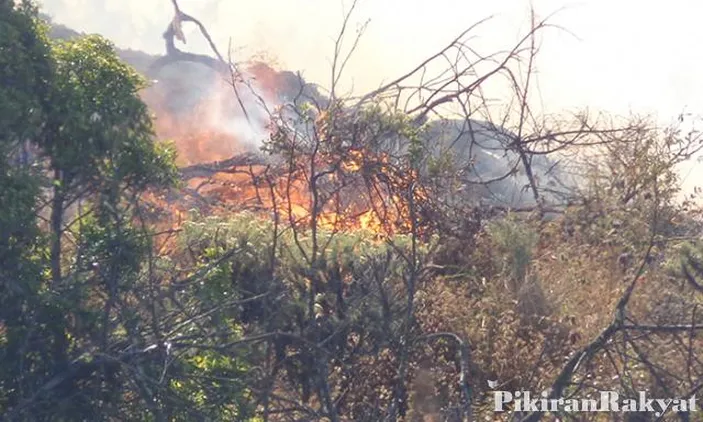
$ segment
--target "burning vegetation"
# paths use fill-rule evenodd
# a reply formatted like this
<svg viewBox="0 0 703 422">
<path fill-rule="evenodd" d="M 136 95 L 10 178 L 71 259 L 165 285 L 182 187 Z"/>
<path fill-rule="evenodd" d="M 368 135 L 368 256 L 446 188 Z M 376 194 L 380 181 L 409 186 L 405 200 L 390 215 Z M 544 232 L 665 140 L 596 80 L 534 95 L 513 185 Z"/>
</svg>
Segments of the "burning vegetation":
<svg viewBox="0 0 703 422">
<path fill-rule="evenodd" d="M 310 227 L 313 223 L 320 229 L 333 232 L 361 229 L 373 232 L 380 236 L 412 231 L 407 196 L 411 195 L 418 214 L 426 194 L 419 183 L 418 171 L 402 156 L 392 156 L 392 151 L 382 148 L 378 139 L 380 133 L 387 137 L 412 135 L 409 122 L 388 120 L 380 108 L 359 113 L 361 118 L 315 109 L 309 102 L 283 103 L 295 87 L 291 80 L 263 63 L 253 63 L 244 74 L 251 75 L 247 87 L 253 91 L 242 105 L 264 112 L 266 116 L 255 121 L 247 120 L 230 83 L 213 71 L 203 82 L 205 93 L 187 110 L 175 110 L 173 106 L 194 94 L 179 90 L 178 82 L 156 82 L 146 94 L 146 101 L 155 114 L 156 133 L 162 139 L 172 139 L 178 149 L 183 185 L 176 202 L 153 204 L 164 210 L 175 209 L 179 215 L 192 208 L 216 215 L 225 215 L 240 211 L 252 211 L 262 216 L 296 227 Z M 301 95 L 306 84 L 300 79 L 296 80 Z M 252 143 L 251 135 L 261 137 Z"/>
<path fill-rule="evenodd" d="M 675 201 L 678 188 L 674 166 L 703 147 L 696 131 L 662 130 L 639 118 L 616 123 L 585 113 L 567 117 L 540 116 L 529 106 L 538 34 L 549 26 L 533 16 L 533 27 L 517 44 L 504 52 L 481 54 L 472 42 L 473 26 L 408 73 L 361 97 L 340 96 L 336 85 L 348 57 L 341 47 L 348 28 L 345 20 L 335 45 L 330 87 L 315 87 L 291 72 L 279 72 L 263 63 L 236 63 L 219 53 L 204 25 L 173 2 L 175 17 L 165 30 L 165 55 L 139 62 L 151 84 L 140 92 L 140 76 L 119 60 L 112 44 L 94 35 L 53 45 L 37 31 L 31 10 L 0 1 L 0 28 L 17 28 L 0 39 L 0 50 L 19 51 L 16 62 L 0 55 L 0 80 L 13 80 L 11 87 L 0 86 L 0 145 L 0 217 L 0 358 L 0 411 L 7 420 L 190 420 L 376 422 L 507 420 L 535 421 L 564 415 L 494 413 L 491 390 L 548 392 L 552 398 L 593 394 L 599 389 L 623 391 L 622 397 L 647 388 L 667 396 L 688 397 L 702 389 L 700 297 L 703 263 L 701 219 L 692 205 Z M 207 56 L 179 50 L 184 25 L 197 25 L 213 50 Z M 494 109 L 486 81 L 506 84 L 500 108 Z M 179 154 L 153 138 L 172 140 Z"/>
</svg>

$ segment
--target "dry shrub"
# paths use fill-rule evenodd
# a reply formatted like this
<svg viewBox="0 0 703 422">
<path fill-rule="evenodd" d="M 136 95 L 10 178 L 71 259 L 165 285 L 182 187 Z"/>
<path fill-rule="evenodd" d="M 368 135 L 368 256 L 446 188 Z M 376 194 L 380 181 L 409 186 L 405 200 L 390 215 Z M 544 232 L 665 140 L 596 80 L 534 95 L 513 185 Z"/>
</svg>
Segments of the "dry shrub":
<svg viewBox="0 0 703 422">
<path fill-rule="evenodd" d="M 578 337 L 583 341 L 590 341 L 612 318 L 612 313 L 625 285 L 622 271 L 618 264 L 618 249 L 605 246 L 597 247 L 582 243 L 576 238 L 564 238 L 557 235 L 561 221 L 555 221 L 544 228 L 544 238 L 537 253 L 537 257 L 533 264 L 533 270 L 544 286 L 545 300 L 552 305 L 556 320 L 567 321 L 578 318 L 578 327 L 572 327 L 578 331 Z"/>
<path fill-rule="evenodd" d="M 471 383 L 478 401 L 478 413 L 493 414 L 488 406 L 488 380 L 498 380 L 503 388 L 542 388 L 562 363 L 567 351 L 569 336 L 568 330 L 547 316 L 532 320 L 533 324 L 525 324 L 525 319 L 518 310 L 517 303 L 507 295 L 501 283 L 489 283 L 486 279 L 482 284 L 482 291 L 470 295 L 466 288 L 467 281 L 452 281 L 438 278 L 418 294 L 418 319 L 424 332 L 452 331 L 469 340 L 472 354 Z M 449 368 L 434 378 L 437 395 L 445 386 L 452 392 L 447 397 L 457 401 L 459 394 L 457 390 L 458 367 Z M 457 355 L 454 345 L 437 343 L 433 348 L 436 365 L 454 360 Z"/>
</svg>

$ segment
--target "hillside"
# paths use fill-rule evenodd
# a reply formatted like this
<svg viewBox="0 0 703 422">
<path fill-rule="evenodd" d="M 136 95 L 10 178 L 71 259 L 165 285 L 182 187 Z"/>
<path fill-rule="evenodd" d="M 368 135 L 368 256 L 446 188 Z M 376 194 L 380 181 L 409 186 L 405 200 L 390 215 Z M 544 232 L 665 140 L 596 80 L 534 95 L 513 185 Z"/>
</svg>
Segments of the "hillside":
<svg viewBox="0 0 703 422">
<path fill-rule="evenodd" d="M 191 139 L 200 137 L 198 130 L 205 134 L 220 131 L 227 132 L 233 139 L 218 139 L 216 143 L 240 143 L 244 133 L 249 131 L 245 124 L 229 124 L 228 121 L 242 121 L 241 108 L 230 99 L 225 99 L 227 106 L 222 106 L 222 96 L 235 96 L 229 89 L 223 94 L 222 88 L 216 81 L 219 75 L 210 68 L 196 63 L 180 62 L 169 66 L 155 74 L 150 69 L 160 57 L 133 50 L 117 49 L 118 56 L 154 82 L 144 98 L 156 112 L 157 121 L 160 117 L 170 123 L 181 119 L 197 121 L 198 129 L 191 127 L 181 128 L 177 131 L 161 126 L 160 135 L 167 138 L 182 136 Z M 467 178 L 478 182 L 500 178 L 519 162 L 516 154 L 506 150 L 499 140 L 505 133 L 503 129 L 478 121 L 449 120 L 430 121 L 424 140 L 428 149 L 435 158 L 450 153 L 458 163 L 473 162 Z M 272 105 L 288 103 L 300 95 L 317 104 L 324 104 L 327 100 L 314 85 L 310 84 L 291 71 L 275 70 L 264 63 L 251 63 L 248 76 L 258 83 L 258 88 L 269 95 Z M 524 174 L 519 173 L 507 179 L 490 183 L 483 191 L 467 190 L 474 201 L 480 199 L 488 204 L 517 207 L 535 205 L 531 193 L 525 189 L 529 182 Z M 555 185 L 554 180 L 564 183 L 565 176 L 550 158 L 541 155 L 535 157 L 532 164 L 536 176 L 542 179 L 543 183 Z M 50 36 L 57 39 L 70 39 L 82 35 L 73 29 L 54 24 L 51 28 Z M 217 115 L 205 122 L 200 118 L 191 118 L 190 114 L 204 103 L 218 110 Z M 189 158 L 187 162 L 191 164 L 201 163 L 208 160 L 207 154 Z M 191 149 L 181 138 L 176 140 L 182 154 L 188 154 Z M 259 128 L 254 131 L 260 137 L 266 137 L 263 127 L 265 118 L 260 115 Z M 253 98 L 248 98 L 246 106 L 254 110 L 258 109 Z M 223 149 L 234 153 L 240 149 L 236 145 Z M 224 159 L 223 153 L 213 153 L 214 159 Z M 256 145 L 261 140 L 249 139 L 247 145 Z M 561 201 L 557 197 L 547 194 L 550 201 Z M 223 151 L 222 145 L 213 148 L 218 151 Z"/>
<path fill-rule="evenodd" d="M 699 420 L 696 397 L 703 387 L 703 316 L 703 208 L 677 199 L 680 183 L 675 166 L 703 148 L 703 135 L 635 117 L 623 121 L 582 115 L 539 116 L 530 106 L 526 86 L 536 33 L 547 25 L 539 22 L 479 77 L 472 67 L 470 34 L 437 53 L 435 66 L 449 56 L 465 60 L 440 69 L 442 77 L 414 86 L 406 75 L 362 97 L 340 97 L 263 63 L 242 63 L 232 86 L 221 78 L 233 69 L 213 58 L 172 50 L 164 58 L 116 50 L 109 40 L 56 27 L 51 33 L 65 42 L 47 41 L 32 9 L 0 0 L 0 53 L 0 93 L 0 360 L 0 416 L 9 422 L 128 421 L 346 422 L 603 421 Z M 498 116 L 483 107 L 495 75 L 515 84 Z M 581 184 L 562 186 L 569 203 L 560 203 L 546 172 L 578 167 Z M 153 81 L 147 89 L 126 60 L 130 60 Z M 419 92 L 419 105 L 400 106 L 400 100 Z M 538 203 L 522 208 L 500 206 L 528 203 L 515 190 Z M 175 32 L 184 13 L 176 9 Z"/>
</svg>

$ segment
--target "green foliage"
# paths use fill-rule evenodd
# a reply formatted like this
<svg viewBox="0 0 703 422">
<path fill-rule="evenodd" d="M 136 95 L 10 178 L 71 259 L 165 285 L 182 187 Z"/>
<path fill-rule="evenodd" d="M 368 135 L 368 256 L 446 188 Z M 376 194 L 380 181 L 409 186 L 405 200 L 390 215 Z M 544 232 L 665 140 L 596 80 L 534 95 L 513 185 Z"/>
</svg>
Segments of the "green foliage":
<svg viewBox="0 0 703 422">
<path fill-rule="evenodd" d="M 675 221 L 682 216 L 682 208 L 677 199 L 680 189 L 680 182 L 676 167 L 700 145 L 693 137 L 695 132 L 686 135 L 674 128 L 661 129 L 636 126 L 631 132 L 621 132 L 584 157 L 586 173 L 582 191 L 583 202 L 569 211 L 570 222 L 588 242 L 594 245 L 604 244 L 618 247 L 622 250 L 635 251 L 647 247 L 653 231 L 658 235 L 671 236 L 681 231 Z"/>
<path fill-rule="evenodd" d="M 137 310 L 116 312 L 119 304 L 134 300 L 134 291 L 143 287 L 143 265 L 151 245 L 147 236 L 131 227 L 135 208 L 124 202 L 147 187 L 172 185 L 177 176 L 172 145 L 153 143 L 153 132 L 147 109 L 137 94 L 144 81 L 127 65 L 119 61 L 111 44 L 95 36 L 51 46 L 45 35 L 46 29 L 36 17 L 36 9 L 28 2 L 0 2 L 0 116 L 0 305 L 0 355 L 4 363 L 0 376 L 0 411 L 13 420 L 40 420 L 51 414 L 53 420 L 94 420 L 100 412 L 114 412 L 122 400 L 121 380 L 114 379 L 114 370 L 91 368 L 91 362 L 119 342 L 139 337 L 135 330 L 141 323 Z M 52 183 L 52 237 L 38 226 L 39 205 L 46 201 L 44 158 L 54 171 Z M 66 206 L 80 199 L 82 205 L 71 229 L 71 246 L 62 247 L 58 240 L 66 236 L 63 220 L 68 216 Z M 62 278 L 51 277 L 54 262 L 68 270 Z"/>
<path fill-rule="evenodd" d="M 48 85 L 51 81 L 51 68 L 50 51 L 45 36 L 45 28 L 35 20 L 28 5 L 24 3 L 21 10 L 14 11 L 12 1 L 1 1 L 0 6 L 0 68 L 3 82 L 0 86 L 0 151 L 3 159 L 17 148 L 22 141 L 36 137 L 41 129 L 41 124 L 45 116 L 42 110 L 46 100 L 43 96 L 47 94 Z"/>
<path fill-rule="evenodd" d="M 181 368 L 184 377 L 175 376 L 171 381 L 171 388 L 176 392 L 190 398 L 201 414 L 216 420 L 246 420 L 252 415 L 253 411 L 249 402 L 245 384 L 243 380 L 249 368 L 244 364 L 229 354 L 212 351 L 203 351 L 185 359 Z M 213 379 L 212 383 L 204 384 L 196 380 L 200 377 L 205 377 Z M 179 420 L 188 421 L 187 412 L 183 412 L 182 418 L 175 417 Z"/>
<path fill-rule="evenodd" d="M 52 344 L 49 335 L 47 313 L 51 313 L 40 294 L 43 266 L 46 262 L 43 252 L 44 241 L 37 226 L 35 214 L 40 187 L 40 179 L 37 170 L 17 165 L 25 140 L 34 138 L 41 131 L 43 95 L 50 80 L 50 67 L 49 52 L 41 27 L 35 22 L 30 5 L 24 1 L 21 8 L 14 9 L 13 1 L 0 1 L 0 81 L 0 147 L 0 236 L 0 326 L 1 336 L 0 358 L 4 363 L 0 369 L 0 413 L 17 402 L 18 396 L 29 393 L 41 380 L 26 376 L 20 365 L 24 365 L 40 376 L 50 374 L 54 369 L 50 357 Z M 30 350 L 24 350 L 23 344 L 36 345 Z"/>
<path fill-rule="evenodd" d="M 50 78 L 51 65 L 43 29 L 33 17 L 30 4 L 25 2 L 15 11 L 13 2 L 1 1 L 0 6 L 0 78 L 3 82 L 0 86 L 0 187 L 0 207 L 3 211 L 0 215 L 0 262 L 27 262 L 38 235 L 34 215 L 36 204 L 35 200 L 39 192 L 39 176 L 34 170 L 13 165 L 13 160 L 19 158 L 22 143 L 27 139 L 31 139 L 39 134 L 44 116 L 42 112 L 43 95 Z M 2 264 L 0 271 L 5 272 L 11 269 Z M 15 276 L 7 275 L 10 279 Z"/>
<path fill-rule="evenodd" d="M 78 247 L 77 254 L 78 262 L 82 265 L 76 270 L 83 271 L 96 267 L 101 267 L 103 271 L 107 270 L 119 274 L 121 280 L 128 279 L 138 272 L 142 259 L 148 252 L 150 245 L 147 238 L 120 218 L 114 219 L 107 211 L 82 217 L 78 235 Z"/>
<path fill-rule="evenodd" d="M 199 297 L 208 308 L 218 303 L 225 304 L 235 297 L 252 301 L 217 312 L 216 323 L 220 333 L 236 338 L 237 322 L 242 321 L 244 331 L 253 334 L 259 330 L 298 333 L 313 343 L 327 337 L 325 349 L 342 359 L 348 353 L 354 354 L 354 348 L 347 348 L 348 337 L 363 339 L 363 347 L 376 347 L 401 328 L 403 302 L 392 298 L 404 290 L 409 264 L 402 255 L 411 257 L 412 243 L 410 236 L 396 236 L 391 243 L 380 241 L 370 232 L 338 233 L 329 239 L 330 233 L 319 233 L 319 238 L 331 240 L 320 251 L 316 263 L 312 266 L 308 261 L 314 240 L 309 231 L 299 230 L 296 237 L 291 229 L 278 232 L 274 251 L 273 222 L 250 213 L 238 213 L 227 218 L 197 217 L 184 224 L 180 248 L 196 259 L 188 278 L 203 281 L 193 284 L 190 297 Z M 301 386 L 300 377 L 309 377 L 316 367 L 308 352 L 298 350 L 280 365 L 294 365 L 286 370 L 288 383 L 297 387 Z M 419 261 L 427 254 L 432 244 L 424 243 L 417 246 Z"/>
<path fill-rule="evenodd" d="M 168 185 L 176 179 L 176 170 L 174 165 L 175 151 L 172 145 L 154 145 L 152 123 L 146 106 L 137 94 L 145 85 L 144 79 L 117 57 L 113 45 L 99 36 L 88 36 L 80 39 L 59 42 L 53 48 L 53 56 L 56 62 L 55 82 L 50 103 L 49 130 L 41 143 L 45 153 L 51 158 L 52 165 L 63 172 L 64 183 L 86 183 L 102 178 L 121 181 L 134 189 L 142 189 L 150 184 Z"/>
<path fill-rule="evenodd" d="M 532 259 L 533 252 L 537 244 L 538 236 L 525 222 L 521 222 L 513 218 L 508 218 L 491 223 L 487 229 L 492 241 L 495 246 L 496 257 L 499 261 L 498 265 L 502 266 L 504 273 L 518 283 L 524 281 L 529 266 Z"/>
<path fill-rule="evenodd" d="M 695 240 L 689 240 L 678 242 L 670 248 L 670 253 L 663 266 L 667 273 L 671 276 L 681 279 L 686 279 L 694 285 L 700 282 L 697 281 L 703 274 L 703 246 L 699 238 Z"/>
<path fill-rule="evenodd" d="M 270 289 L 272 265 L 271 252 L 273 245 L 273 222 L 262 218 L 252 213 L 242 212 L 227 218 L 213 217 L 196 218 L 185 223 L 181 240 L 181 248 L 191 250 L 199 259 L 190 276 L 201 275 L 205 278 L 201 286 L 208 289 L 210 298 L 236 295 L 238 283 L 245 282 L 249 289 L 262 293 Z M 372 233 L 361 230 L 353 233 L 340 233 L 333 235 L 321 229 L 319 239 L 330 239 L 325 249 L 321 250 L 317 268 L 323 281 L 333 277 L 340 277 L 356 268 L 361 268 L 392 253 L 397 249 L 409 253 L 411 246 L 411 237 L 406 235 L 393 237 L 393 247 L 385 242 L 379 242 Z M 312 275 L 306 271 L 306 259 L 310 254 L 314 240 L 309 231 L 299 231 L 295 237 L 291 229 L 278 234 L 276 241 L 275 261 L 277 277 L 288 288 L 292 288 L 299 301 L 303 299 Z M 432 244 L 424 243 L 418 247 L 419 255 L 426 254 Z M 402 265 L 396 265 L 393 270 L 397 276 L 401 274 Z M 232 256 L 231 260 L 217 261 L 227 253 Z"/>
<path fill-rule="evenodd" d="M 490 222 L 482 234 L 481 217 L 457 212 L 456 221 L 466 217 L 465 225 L 444 226 L 444 245 L 437 244 L 438 237 L 382 236 L 366 230 L 336 232 L 314 225 L 277 224 L 247 211 L 219 217 L 194 214 L 166 242 L 141 215 L 144 190 L 175 185 L 178 178 L 173 144 L 154 142 L 152 123 L 138 93 L 145 81 L 117 58 L 114 46 L 97 35 L 50 45 L 32 7 L 0 0 L 0 79 L 0 127 L 0 361 L 0 411 L 10 420 L 134 420 L 157 421 L 222 420 L 324 420 L 332 405 L 341 420 L 381 420 L 395 404 L 408 421 L 426 417 L 423 405 L 448 408 L 463 400 L 458 371 L 463 369 L 454 332 L 468 345 L 468 380 L 477 402 L 488 378 L 514 383 L 506 388 L 548 387 L 568 356 L 602 331 L 602 320 L 609 324 L 622 283 L 604 283 L 609 268 L 582 268 L 600 263 L 597 249 L 608 243 L 635 249 L 645 244 L 652 216 L 665 217 L 657 230 L 657 252 L 667 251 L 671 275 L 703 290 L 696 280 L 703 276 L 703 255 L 697 242 L 668 247 L 663 236 L 674 233 L 676 179 L 668 149 L 676 147 L 682 137 L 675 133 L 609 142 L 608 154 L 590 172 L 583 205 L 569 209 L 561 222 L 580 225 L 580 235 L 563 239 L 511 216 Z M 360 185 L 386 187 L 378 196 L 403 202 L 409 182 L 421 182 L 415 173 L 427 173 L 440 184 L 455 178 L 457 151 L 427 155 L 424 125 L 379 101 L 351 113 L 340 100 L 320 112 L 307 103 L 294 110 L 295 119 L 282 119 L 267 148 L 295 161 L 289 175 L 328 196 L 357 194 Z M 611 384 L 628 364 L 623 358 L 611 368 L 591 360 L 577 369 Z M 464 226 L 470 234 L 452 244 L 446 237 Z M 572 322 L 574 309 L 589 324 L 588 331 Z M 672 309 L 694 321 L 685 308 L 691 301 Z M 661 357 L 670 358 L 675 348 L 663 344 Z M 433 216 L 449 217 L 430 207 L 420 208 Z M 663 274 L 652 265 L 647 282 Z M 476 406 L 475 419 L 493 415 Z M 559 292 L 574 297 L 569 301 L 555 301 Z M 590 289 L 608 296 L 592 300 Z M 644 379 L 642 364 L 631 373 Z M 443 246 L 447 265 L 437 260 Z M 676 380 L 692 376 L 681 371 Z M 639 316 L 631 311 L 628 324 Z M 626 338 L 617 347 L 633 344 Z M 667 288 L 668 298 L 679 294 Z"/>
</svg>

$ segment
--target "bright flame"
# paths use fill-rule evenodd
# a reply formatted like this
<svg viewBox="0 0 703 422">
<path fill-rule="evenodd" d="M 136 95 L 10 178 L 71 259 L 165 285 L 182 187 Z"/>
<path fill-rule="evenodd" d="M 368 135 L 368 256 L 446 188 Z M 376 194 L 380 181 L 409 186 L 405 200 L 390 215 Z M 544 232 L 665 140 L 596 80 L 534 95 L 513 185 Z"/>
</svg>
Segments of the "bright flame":
<svg viewBox="0 0 703 422">
<path fill-rule="evenodd" d="M 267 116 L 253 95 L 241 96 L 255 129 L 246 130 L 251 126 L 242 123 L 244 116 L 230 85 L 221 80 L 214 80 L 210 87 L 209 94 L 190 111 L 175 113 L 168 109 L 177 100 L 179 86 L 156 86 L 145 96 L 147 102 L 157 115 L 155 126 L 160 139 L 173 139 L 179 151 L 179 165 L 189 165 L 223 160 L 251 149 L 252 143 L 260 142 L 266 135 Z M 240 210 L 256 210 L 265 215 L 275 214 L 281 222 L 310 227 L 313 213 L 313 198 L 305 174 L 298 169 L 282 174 L 267 173 L 267 168 L 259 165 L 227 169 L 208 178 L 194 178 L 188 181 L 188 190 L 191 196 L 208 199 L 210 212 L 224 215 Z M 384 156 L 369 157 L 360 149 L 348 151 L 340 167 L 346 176 L 354 178 L 352 187 L 340 194 L 341 198 L 318 207 L 315 221 L 318 228 L 337 231 L 364 229 L 379 233 L 389 233 L 399 230 L 408 231 L 408 208 L 399 196 L 365 186 L 360 174 L 372 157 L 377 165 L 373 171 L 381 173 L 389 158 Z M 247 72 L 256 78 L 254 82 L 262 89 L 261 97 L 273 104 L 285 91 L 286 86 L 294 83 L 290 75 L 284 76 L 262 63 L 249 68 Z M 409 181 L 410 173 L 389 174 L 385 175 L 392 185 L 402 188 Z M 169 204 L 172 214 L 171 219 L 179 222 L 183 220 L 182 210 L 172 210 L 179 205 Z M 317 119 L 319 132 L 324 133 L 326 119 L 322 116 Z M 331 178 L 335 183 L 337 175 L 333 173 Z M 248 88 L 239 89 L 240 95 Z M 152 200 L 162 203 L 157 197 Z"/>
</svg>

